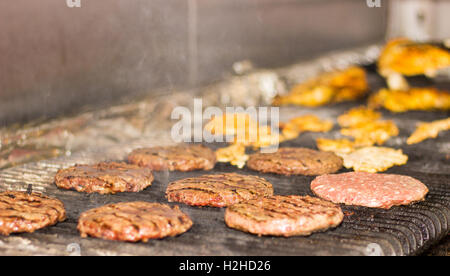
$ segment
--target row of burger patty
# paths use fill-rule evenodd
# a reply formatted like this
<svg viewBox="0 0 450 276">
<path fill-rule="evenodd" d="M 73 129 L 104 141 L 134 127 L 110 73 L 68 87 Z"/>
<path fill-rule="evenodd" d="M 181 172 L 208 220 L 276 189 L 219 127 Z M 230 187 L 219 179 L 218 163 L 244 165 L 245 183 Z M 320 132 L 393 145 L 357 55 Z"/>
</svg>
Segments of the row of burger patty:
<svg viewBox="0 0 450 276">
<path fill-rule="evenodd" d="M 210 174 L 178 180 L 168 184 L 165 195 L 169 202 L 178 202 L 193 206 L 227 207 L 225 214 L 225 222 L 229 227 L 258 235 L 285 236 L 306 235 L 338 226 L 345 216 L 338 204 L 354 205 L 388 209 L 395 205 L 404 205 L 423 200 L 428 192 L 427 187 L 418 180 L 408 176 L 359 172 L 353 172 L 334 174 L 342 168 L 343 162 L 341 158 L 333 153 L 303 148 L 281 148 L 275 153 L 256 153 L 250 156 L 246 167 L 261 173 L 273 173 L 285 175 L 319 175 L 311 183 L 311 191 L 320 198 L 296 195 L 274 195 L 272 184 L 262 177 L 235 173 L 217 174 Z M 55 184 L 60 188 L 89 193 L 112 194 L 120 192 L 138 192 L 150 187 L 154 179 L 153 171 L 175 171 L 210 170 L 214 168 L 216 162 L 215 153 L 204 145 L 183 145 L 136 149 L 128 155 L 128 163 L 103 162 L 92 165 L 77 165 L 59 170 L 55 176 Z M 84 212 L 79 218 L 78 229 L 83 237 L 89 236 L 104 239 L 136 242 L 179 235 L 190 229 L 193 224 L 192 220 L 176 206 L 159 203 L 139 202 L 124 202 L 107 205 Z M 0 233 L 6 235 L 19 232 L 30 232 L 65 220 L 66 216 L 63 203 L 59 200 L 35 193 L 5 192 L 0 195 Z"/>
</svg>

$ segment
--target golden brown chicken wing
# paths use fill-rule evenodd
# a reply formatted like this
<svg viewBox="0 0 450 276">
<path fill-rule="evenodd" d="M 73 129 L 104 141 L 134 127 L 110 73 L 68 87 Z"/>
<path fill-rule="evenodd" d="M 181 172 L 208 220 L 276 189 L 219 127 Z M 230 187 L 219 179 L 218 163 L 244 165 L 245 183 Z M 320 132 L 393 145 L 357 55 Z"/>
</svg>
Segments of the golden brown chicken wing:
<svg viewBox="0 0 450 276">
<path fill-rule="evenodd" d="M 332 103 L 355 100 L 364 96 L 368 89 L 368 85 L 364 69 L 357 67 L 351 67 L 342 71 L 338 71 L 325 73 L 315 78 L 293 87 L 289 94 L 277 96 L 274 100 L 272 105 L 286 105 L 290 104 L 314 107 Z"/>
<path fill-rule="evenodd" d="M 368 104 L 370 108 L 376 108 L 383 107 L 393 112 L 404 112 L 410 110 L 450 110 L 450 92 L 438 90 L 434 88 L 412 88 L 406 91 L 396 90 L 382 89 L 370 97 Z"/>
<path fill-rule="evenodd" d="M 445 68 L 450 66 L 450 52 L 439 47 L 423 43 L 416 43 L 410 40 L 403 38 L 391 40 L 384 48 L 378 61 L 378 66 L 380 74 L 384 76 L 387 76 L 393 73 L 398 73 L 405 76 L 411 76 L 423 74 L 429 75 L 440 69 Z"/>
</svg>

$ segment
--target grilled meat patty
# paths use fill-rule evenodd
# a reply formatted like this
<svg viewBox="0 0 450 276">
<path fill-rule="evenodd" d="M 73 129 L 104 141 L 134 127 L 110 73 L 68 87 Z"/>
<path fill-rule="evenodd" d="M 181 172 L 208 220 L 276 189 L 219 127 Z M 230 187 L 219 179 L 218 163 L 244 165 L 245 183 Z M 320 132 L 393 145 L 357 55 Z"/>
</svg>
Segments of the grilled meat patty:
<svg viewBox="0 0 450 276">
<path fill-rule="evenodd" d="M 307 196 L 281 196 L 277 195 L 263 198 L 259 198 L 236 204 L 227 208 L 225 214 L 225 222 L 229 227 L 261 236 L 261 235 L 284 236 L 309 235 L 313 232 L 318 231 L 323 231 L 329 228 L 338 226 L 342 221 L 344 216 L 339 206 L 321 199 Z"/>
<path fill-rule="evenodd" d="M 215 153 L 210 149 L 201 145 L 186 145 L 185 144 L 173 146 L 145 148 L 137 149 L 131 152 L 128 156 L 128 162 L 143 167 L 148 167 L 155 171 L 167 170 L 174 171 L 210 170 L 214 168 L 216 161 Z"/>
<path fill-rule="evenodd" d="M 79 192 L 109 194 L 114 194 L 118 192 L 138 192 L 150 186 L 154 178 L 151 170 L 147 168 L 142 168 L 138 166 L 124 163 L 110 162 L 103 162 L 93 165 L 77 165 L 64 169 L 59 170 L 55 177 L 55 184 L 59 187 L 65 189 L 73 189 Z"/>
<path fill-rule="evenodd" d="M 87 211 L 81 214 L 78 224 L 78 229 L 83 237 L 89 236 L 109 240 L 113 240 L 133 242 L 141 241 L 146 242 L 150 239 L 160 239 L 166 237 L 175 236 L 183 233 L 190 229 L 193 223 L 189 217 L 181 211 L 178 206 L 172 207 L 166 204 L 142 202 L 128 202 L 124 203 L 111 204 Z"/>
<path fill-rule="evenodd" d="M 318 175 L 330 173 L 333 173 L 342 168 L 343 164 L 342 158 L 330 152 L 323 152 L 305 148 L 280 148 L 276 153 L 257 153 L 250 156 L 247 164 L 248 168 L 265 173 L 273 173 L 285 175 Z"/>
<path fill-rule="evenodd" d="M 52 198 L 36 193 L 29 194 L 22 192 L 14 192 L 11 191 L 0 193 L 0 234 L 4 235 L 8 235 L 12 233 L 17 233 L 26 232 L 30 233 L 42 228 L 53 225 L 66 219 L 66 214 L 63 203 L 57 199 Z"/>
<path fill-rule="evenodd" d="M 414 202 L 423 200 L 428 192 L 428 188 L 423 183 L 418 180 L 408 176 L 389 174 L 382 174 L 362 172 L 351 172 L 347 173 L 320 176 L 311 182 L 311 189 L 315 194 L 324 199 L 337 203 L 343 203 L 347 205 L 357 205 L 376 208 L 381 208 L 388 209 L 395 205 L 406 205 Z"/>
<path fill-rule="evenodd" d="M 228 173 L 226 174 L 206 175 L 198 177 L 189 178 L 180 180 L 170 183 L 166 191 L 166 196 L 170 202 L 181 202 L 189 205 L 200 206 L 225 207 L 240 202 L 262 196 L 268 196 L 273 194 L 273 189 L 271 183 L 260 177 L 247 175 L 242 175 L 234 173 Z"/>
</svg>

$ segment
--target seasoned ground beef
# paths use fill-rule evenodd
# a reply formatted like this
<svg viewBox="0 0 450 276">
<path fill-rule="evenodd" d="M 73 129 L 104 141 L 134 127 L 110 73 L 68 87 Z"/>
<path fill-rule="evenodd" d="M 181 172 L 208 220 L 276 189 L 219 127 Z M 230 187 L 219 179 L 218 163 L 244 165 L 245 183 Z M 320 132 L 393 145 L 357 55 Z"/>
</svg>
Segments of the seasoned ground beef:
<svg viewBox="0 0 450 276">
<path fill-rule="evenodd" d="M 55 177 L 55 184 L 59 187 L 65 189 L 73 189 L 79 192 L 107 194 L 112 194 L 120 192 L 138 192 L 150 186 L 154 178 L 151 170 L 147 168 L 142 168 L 138 166 L 124 163 L 108 162 L 103 162 L 93 165 L 77 165 L 64 169 L 59 170 Z"/>
<path fill-rule="evenodd" d="M 339 206 L 321 199 L 307 196 L 271 196 L 251 200 L 228 207 L 225 214 L 225 222 L 229 227 L 261 236 L 262 235 L 285 236 L 308 235 L 316 231 L 323 231 L 336 226 L 342 222 L 344 216 Z"/>
<path fill-rule="evenodd" d="M 339 174 L 325 175 L 317 177 L 311 184 L 312 191 L 321 198 L 337 203 L 343 203 L 349 205 L 357 205 L 369 207 L 388 209 L 395 205 L 406 205 L 414 202 L 423 200 L 428 192 L 428 188 L 420 181 L 411 177 L 402 175 L 373 173 L 361 172 L 350 172 Z"/>
<path fill-rule="evenodd" d="M 170 171 L 181 171 L 204 170 L 210 170 L 214 168 L 216 161 L 215 153 L 210 149 L 204 146 L 198 145 L 179 145 L 175 146 L 146 148 L 137 149 L 131 152 L 128 156 L 128 162 L 143 167 L 147 167 L 155 171 L 169 170 Z"/>
<path fill-rule="evenodd" d="M 176 206 L 172 207 L 166 204 L 142 202 L 128 202 L 124 203 L 111 204 L 90 210 L 81 214 L 78 224 L 78 229 L 83 237 L 89 236 L 109 240 L 113 240 L 133 242 L 141 241 L 146 242 L 150 239 L 160 239 L 166 237 L 179 235 L 190 229 L 193 223 L 189 217 L 185 214 Z"/>
<path fill-rule="evenodd" d="M 280 148 L 276 153 L 258 153 L 251 155 L 246 165 L 251 169 L 265 173 L 273 173 L 287 175 L 318 175 L 335 172 L 342 168 L 344 160 L 333 153 L 329 152 L 323 152 L 305 148 Z"/>
<path fill-rule="evenodd" d="M 169 201 L 174 202 L 181 202 L 189 205 L 200 206 L 225 207 L 243 201 L 255 198 L 256 197 L 272 195 L 273 191 L 272 184 L 260 177 L 233 173 L 226 174 L 206 175 L 198 177 L 189 178 L 180 180 L 170 183 L 166 191 L 166 195 Z"/>
</svg>

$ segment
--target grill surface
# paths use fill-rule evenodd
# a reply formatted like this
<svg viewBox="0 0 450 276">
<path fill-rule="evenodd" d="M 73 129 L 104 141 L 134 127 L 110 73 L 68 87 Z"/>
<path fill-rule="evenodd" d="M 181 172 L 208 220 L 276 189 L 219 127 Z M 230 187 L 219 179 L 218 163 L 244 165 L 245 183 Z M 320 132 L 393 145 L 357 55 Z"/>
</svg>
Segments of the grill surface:
<svg viewBox="0 0 450 276">
<path fill-rule="evenodd" d="M 26 190 L 29 184 L 33 184 L 33 189 L 58 198 L 64 202 L 68 215 L 67 221 L 31 234 L 13 235 L 9 237 L 0 237 L 0 254 L 65 254 L 78 253 L 74 250 L 79 244 L 82 255 L 118 255 L 122 254 L 141 255 L 369 255 L 373 254 L 392 255 L 418 255 L 435 243 L 444 238 L 449 233 L 450 211 L 450 133 L 443 133 L 436 139 L 431 139 L 412 146 L 405 146 L 406 139 L 413 130 L 417 121 L 429 121 L 449 117 L 447 112 L 411 112 L 395 115 L 384 111 L 383 118 L 395 120 L 400 129 L 400 135 L 388 141 L 386 146 L 400 148 L 410 157 L 407 165 L 392 168 L 386 173 L 397 173 L 411 176 L 420 180 L 428 186 L 430 191 L 425 201 L 409 206 L 394 207 L 389 210 L 373 209 L 361 207 L 342 206 L 346 215 L 342 224 L 336 229 L 306 237 L 281 238 L 277 237 L 259 237 L 228 228 L 224 222 L 224 209 L 214 208 L 199 208 L 176 204 L 194 220 L 194 225 L 191 230 L 181 236 L 136 244 L 107 241 L 92 238 L 82 239 L 76 229 L 77 220 L 81 212 L 113 202 L 134 201 L 165 202 L 164 193 L 168 183 L 174 180 L 204 174 L 204 171 L 187 173 L 171 172 L 156 173 L 153 185 L 141 193 L 125 193 L 114 195 L 83 194 L 59 189 L 52 182 L 57 169 L 79 163 L 90 163 L 102 160 L 121 160 L 128 152 L 137 147 L 150 146 L 149 142 L 138 141 L 95 151 L 81 152 L 68 157 L 64 157 L 27 164 L 0 171 L 0 190 Z M 276 194 L 287 195 L 291 194 L 312 195 L 309 185 L 314 177 L 298 176 L 288 177 L 269 174 L 259 174 L 247 169 L 239 170 L 229 165 L 219 163 L 213 171 L 206 173 L 236 172 L 263 176 L 272 183 Z M 312 109 L 293 107 L 281 108 L 280 115 L 282 121 L 301 114 L 314 113 L 323 118 L 334 119 L 349 108 L 364 102 Z M 280 146 L 298 146 L 315 148 L 315 138 L 324 136 L 329 137 L 337 137 L 339 128 L 335 127 L 332 132 L 326 134 L 308 133 L 301 135 L 298 139 L 284 143 Z M 372 89 L 376 90 L 383 85 L 378 76 L 373 73 L 370 77 Z M 426 81 L 419 78 L 412 80 L 426 86 Z"/>
<path fill-rule="evenodd" d="M 205 172 L 191 172 L 187 173 L 171 172 L 156 173 L 154 185 L 140 193 L 125 193 L 114 195 L 81 194 L 73 191 L 60 190 L 53 183 L 53 177 L 57 169 L 77 163 L 88 163 L 106 159 L 117 160 L 138 144 L 111 148 L 108 152 L 98 151 L 29 164 L 5 170 L 0 174 L 1 180 L 0 189 L 26 190 L 29 184 L 33 184 L 33 189 L 57 197 L 63 201 L 68 212 L 68 220 L 55 226 L 29 234 L 14 235 L 0 238 L 0 248 L 4 248 L 2 255 L 19 250 L 26 254 L 69 254 L 68 247 L 72 242 L 81 245 L 81 254 L 135 254 L 158 255 L 326 255 L 365 255 L 377 253 L 374 248 L 380 248 L 383 255 L 405 255 L 418 254 L 447 235 L 450 221 L 450 190 L 448 183 L 449 162 L 441 153 L 420 149 L 421 154 L 414 154 L 414 149 L 405 150 L 412 160 L 405 166 L 392 168 L 387 172 L 406 174 L 417 178 L 425 183 L 431 190 L 425 201 L 410 206 L 394 207 L 389 210 L 383 210 L 358 207 L 342 206 L 346 215 L 343 223 L 337 229 L 304 237 L 279 238 L 275 237 L 259 237 L 227 228 L 223 220 L 224 209 L 214 208 L 198 208 L 181 205 L 181 209 L 191 216 L 194 222 L 193 228 L 188 232 L 178 237 L 136 244 L 105 241 L 90 238 L 81 240 L 76 229 L 77 219 L 81 212 L 112 202 L 135 201 L 165 202 L 164 193 L 168 183 L 177 179 L 204 174 Z M 308 186 L 313 177 L 299 176 L 289 177 L 267 174 L 262 176 L 272 183 L 276 194 L 289 195 L 287 194 L 313 195 Z M 313 134 L 307 134 L 294 141 L 281 146 L 305 146 L 313 147 Z M 433 147 L 449 140 L 447 135 L 432 141 L 426 141 L 417 147 Z M 224 164 L 218 164 L 212 173 L 238 171 L 234 167 Z M 239 172 L 246 174 L 258 174 L 245 168 Z M 420 172 L 420 169 L 432 171 L 432 173 Z"/>
</svg>

